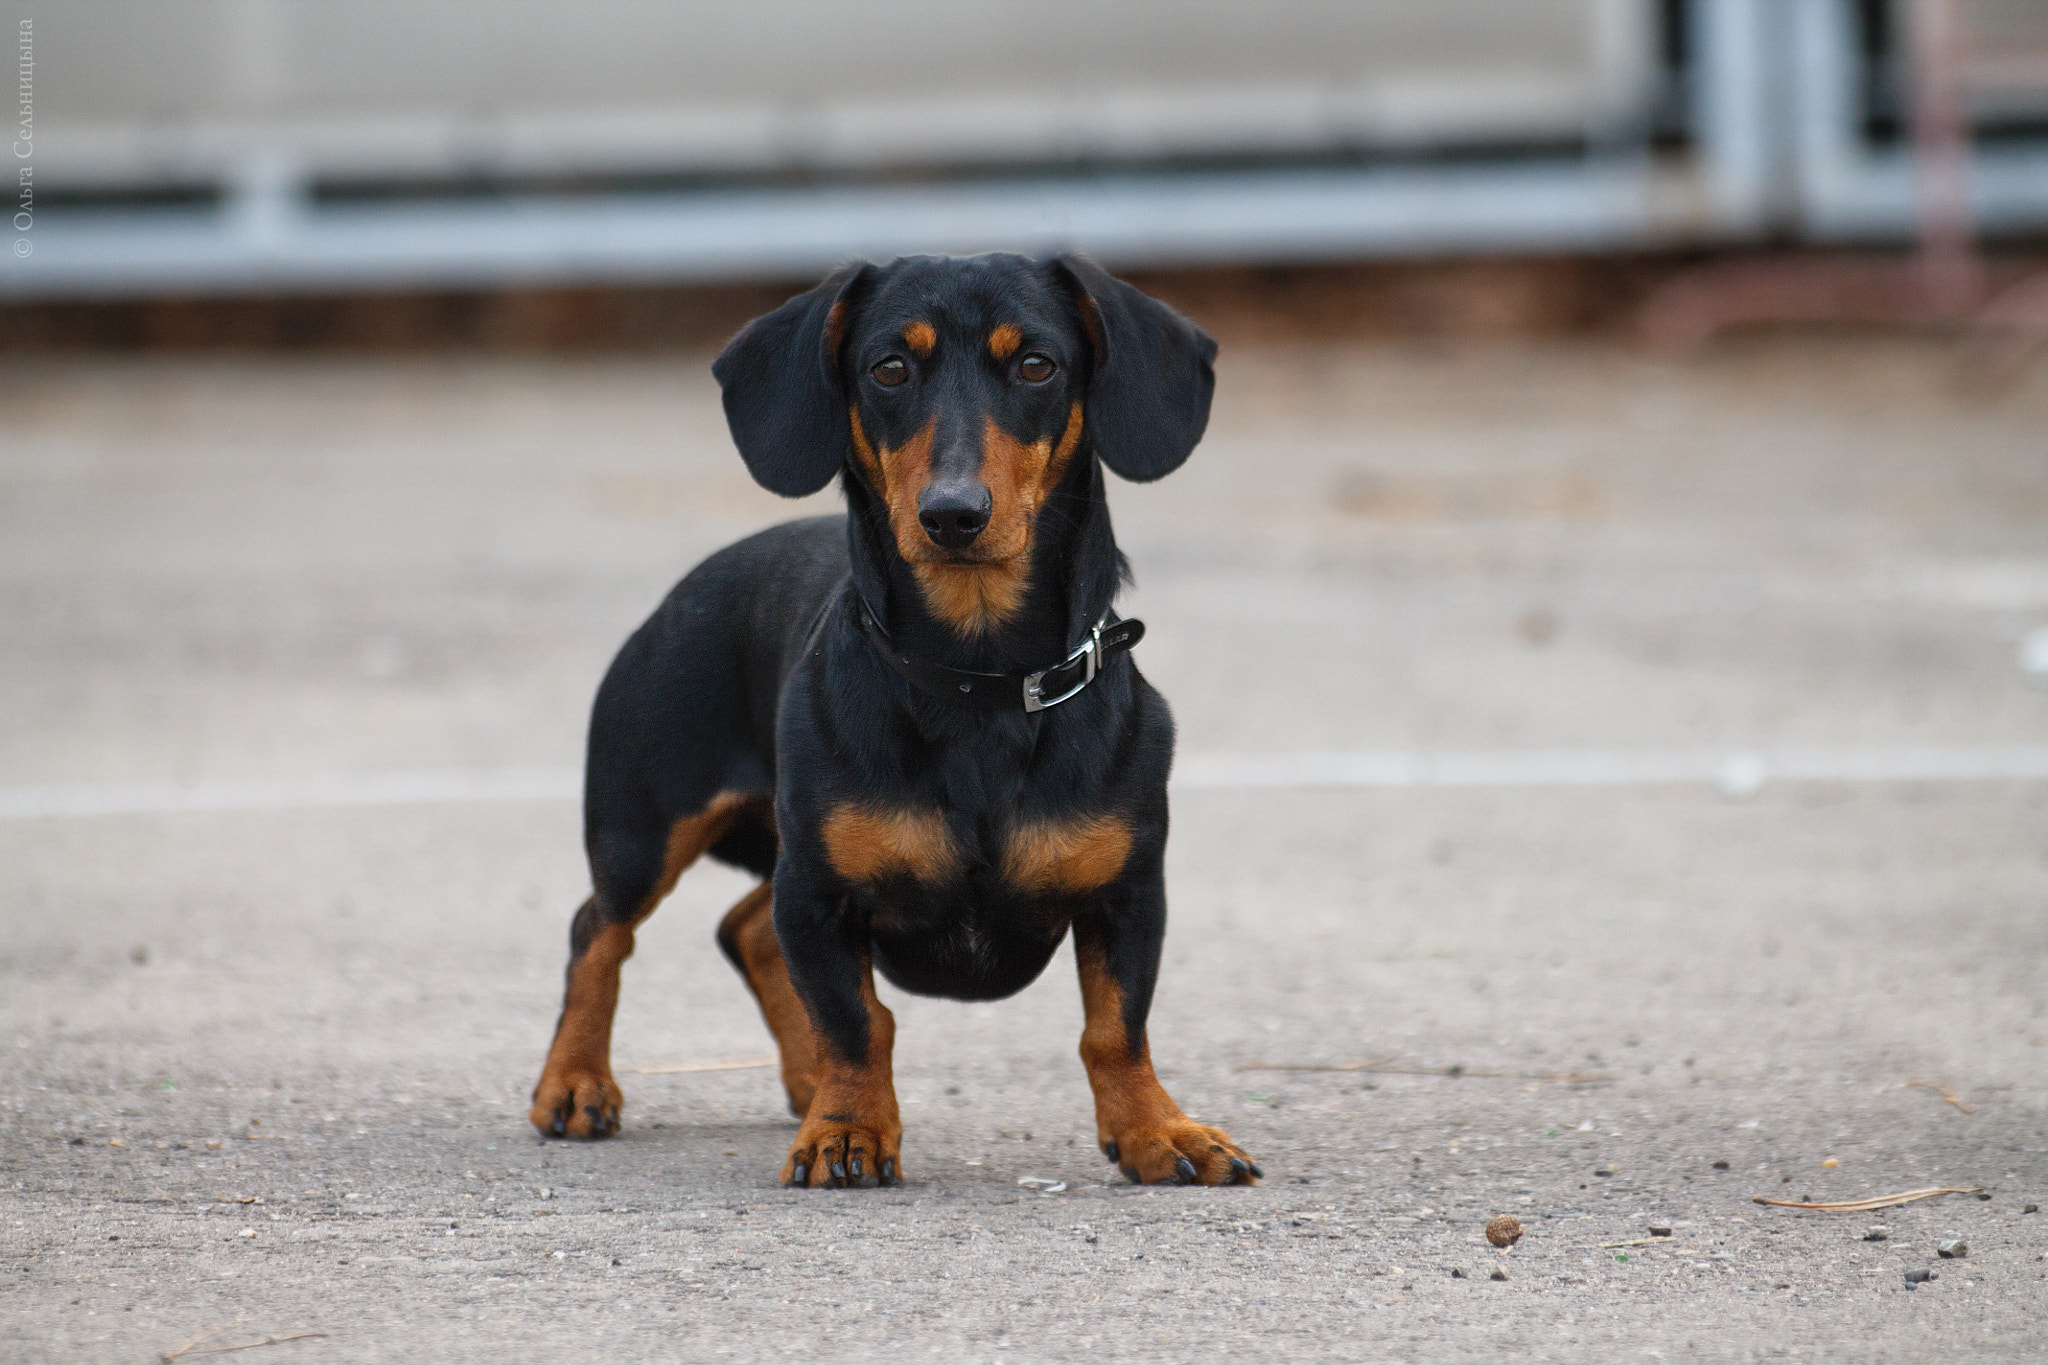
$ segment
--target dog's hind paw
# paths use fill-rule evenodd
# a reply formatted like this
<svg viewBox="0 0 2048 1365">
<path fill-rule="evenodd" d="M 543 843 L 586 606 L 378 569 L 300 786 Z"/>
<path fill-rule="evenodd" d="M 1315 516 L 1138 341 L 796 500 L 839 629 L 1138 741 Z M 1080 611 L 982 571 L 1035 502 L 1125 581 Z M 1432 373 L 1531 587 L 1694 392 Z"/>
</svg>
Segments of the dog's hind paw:
<svg viewBox="0 0 2048 1365">
<path fill-rule="evenodd" d="M 609 1072 L 583 1067 L 558 1066 L 551 1060 L 537 1086 L 528 1119 L 545 1136 L 590 1139 L 612 1136 L 619 1131 L 623 1094 Z"/>
</svg>

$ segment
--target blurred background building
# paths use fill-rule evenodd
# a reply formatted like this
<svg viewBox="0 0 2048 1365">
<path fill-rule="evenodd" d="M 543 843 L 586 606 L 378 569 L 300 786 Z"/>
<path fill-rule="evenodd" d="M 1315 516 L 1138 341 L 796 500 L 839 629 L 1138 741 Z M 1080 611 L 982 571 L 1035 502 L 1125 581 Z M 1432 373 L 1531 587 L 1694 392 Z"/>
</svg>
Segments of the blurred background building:
<svg viewBox="0 0 2048 1365">
<path fill-rule="evenodd" d="M 1911 0 L 1313 0 L 1251 6 L 1214 0 L 1034 0 L 1030 3 L 591 0 L 570 7 L 517 0 L 63 0 L 11 6 L 32 93 L 31 204 L 0 267 L 0 298 L 11 302 L 796 279 L 851 257 L 930 251 L 1086 249 L 1116 267 L 1284 264 L 1472 254 L 1634 253 L 1779 244 L 1904 243 L 1921 220 L 1911 146 Z M 1968 124 L 1963 196 L 1977 232 L 2026 236 L 2048 227 L 2048 1 L 1956 0 L 1969 41 L 1952 75 Z"/>
</svg>

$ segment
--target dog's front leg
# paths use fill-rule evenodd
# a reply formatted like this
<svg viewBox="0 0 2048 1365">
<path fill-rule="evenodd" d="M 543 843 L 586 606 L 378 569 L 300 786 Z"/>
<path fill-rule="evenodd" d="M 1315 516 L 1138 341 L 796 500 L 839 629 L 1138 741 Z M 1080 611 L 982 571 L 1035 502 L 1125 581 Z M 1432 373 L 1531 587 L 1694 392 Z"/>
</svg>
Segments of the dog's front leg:
<svg viewBox="0 0 2048 1365">
<path fill-rule="evenodd" d="M 1085 1014 L 1080 1050 L 1095 1098 L 1099 1144 L 1132 1183 L 1255 1184 L 1263 1172 L 1224 1131 L 1187 1118 L 1158 1081 L 1150 1059 L 1146 1023 L 1159 963 L 1166 919 L 1163 877 L 1156 874 L 1128 891 L 1106 898 L 1098 911 L 1075 917 L 1072 930 Z"/>
<path fill-rule="evenodd" d="M 775 875 L 774 924 L 791 982 L 809 1013 L 818 1043 L 817 1088 L 782 1169 L 784 1186 L 871 1187 L 901 1183 L 901 1125 L 892 1072 L 894 1015 L 877 999 L 866 932 L 852 922 L 843 897 L 825 879 L 784 864 Z"/>
</svg>

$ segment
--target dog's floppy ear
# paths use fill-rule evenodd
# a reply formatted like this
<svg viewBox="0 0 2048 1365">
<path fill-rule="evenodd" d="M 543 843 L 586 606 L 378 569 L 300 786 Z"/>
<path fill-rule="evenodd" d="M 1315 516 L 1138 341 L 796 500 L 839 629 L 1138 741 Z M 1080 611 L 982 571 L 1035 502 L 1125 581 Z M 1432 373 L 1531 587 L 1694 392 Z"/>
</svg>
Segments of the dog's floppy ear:
<svg viewBox="0 0 2048 1365">
<path fill-rule="evenodd" d="M 1169 307 L 1110 275 L 1085 257 L 1063 256 L 1054 261 L 1073 289 L 1094 356 L 1085 412 L 1085 427 L 1101 460 L 1120 476 L 1138 482 L 1158 479 L 1180 467 L 1204 434 L 1214 387 L 1212 363 L 1218 347 L 1213 339 Z"/>
<path fill-rule="evenodd" d="M 729 342 L 713 364 L 730 432 L 752 476 L 766 489 L 789 498 L 808 495 L 825 486 L 850 454 L 850 423 L 840 371 L 840 349 L 853 306 L 871 267 L 861 264 L 842 268 L 816 287 L 749 323 Z"/>
</svg>

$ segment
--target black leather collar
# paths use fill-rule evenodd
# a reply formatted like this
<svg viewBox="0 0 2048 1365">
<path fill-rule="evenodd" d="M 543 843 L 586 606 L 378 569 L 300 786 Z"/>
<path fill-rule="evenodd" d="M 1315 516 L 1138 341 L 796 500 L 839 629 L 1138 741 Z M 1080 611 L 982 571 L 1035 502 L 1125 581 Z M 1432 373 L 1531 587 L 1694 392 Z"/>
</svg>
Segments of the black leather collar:
<svg viewBox="0 0 2048 1365">
<path fill-rule="evenodd" d="M 1031 713 L 1041 711 L 1072 698 L 1094 681 L 1109 656 L 1134 647 L 1146 631 L 1142 620 L 1113 618 L 1108 611 L 1091 630 L 1087 639 L 1061 662 L 1035 672 L 999 674 L 964 670 L 913 659 L 901 652 L 862 599 L 855 605 L 864 631 L 887 662 L 911 684 L 927 694 L 976 709 Z"/>
</svg>

